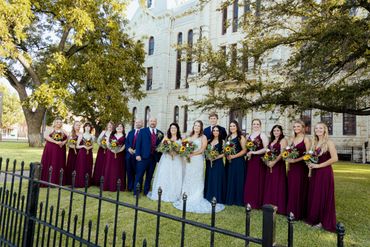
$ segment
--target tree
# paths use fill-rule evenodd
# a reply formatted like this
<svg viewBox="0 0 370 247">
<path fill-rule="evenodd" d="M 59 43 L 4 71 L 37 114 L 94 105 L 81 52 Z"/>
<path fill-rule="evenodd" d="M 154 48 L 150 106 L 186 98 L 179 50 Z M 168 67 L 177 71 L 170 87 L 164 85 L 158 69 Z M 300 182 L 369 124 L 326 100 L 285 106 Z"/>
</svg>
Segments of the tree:
<svg viewBox="0 0 370 247">
<path fill-rule="evenodd" d="M 3 74 L 18 93 L 28 126 L 29 146 L 41 146 L 40 133 L 41 124 L 46 110 L 53 115 L 67 116 L 69 110 L 78 115 L 82 115 L 92 121 L 96 115 L 82 112 L 82 108 L 87 112 L 99 111 L 100 119 L 94 122 L 100 124 L 110 118 L 116 119 L 130 116 L 126 103 L 129 97 L 139 99 L 144 95 L 139 89 L 143 81 L 140 79 L 144 72 L 142 65 L 144 53 L 142 44 L 135 42 L 123 31 L 126 25 L 126 21 L 123 15 L 125 4 L 118 0 L 85 0 L 77 2 L 65 0 L 59 1 L 32 1 L 28 0 L 10 1 L 0 0 L 0 13 L 3 18 L 0 22 L 0 75 Z M 109 98 L 116 111 L 110 111 L 99 106 Z M 117 94 L 110 91 L 106 88 L 114 88 L 123 93 L 122 98 L 118 99 Z"/>
<path fill-rule="evenodd" d="M 4 85 L 0 84 L 0 90 L 3 94 L 3 107 L 2 124 L 2 128 L 8 128 L 17 123 L 24 123 L 25 120 L 22 111 L 21 105 L 19 100 L 15 94 L 10 93 L 8 89 Z"/>
<path fill-rule="evenodd" d="M 246 12 L 238 21 L 244 35 L 236 58 L 232 51 L 226 55 L 210 44 L 207 40 L 203 40 L 197 44 L 193 54 L 194 58 L 202 64 L 202 72 L 198 75 L 205 81 L 204 86 L 209 86 L 209 92 L 203 100 L 188 100 L 194 105 L 205 110 L 215 108 L 239 110 L 270 110 L 276 107 L 283 111 L 288 108 L 296 112 L 300 112 L 306 109 L 319 109 L 324 111 L 362 115 L 370 115 L 370 83 L 369 74 L 370 42 L 369 37 L 370 31 L 370 3 L 366 0 L 329 0 L 321 1 L 311 0 L 301 1 L 293 0 L 271 1 L 243 1 Z M 271 59 L 275 52 L 286 52 L 287 57 L 278 61 Z M 229 5 L 234 1 L 226 1 L 222 7 Z"/>
</svg>

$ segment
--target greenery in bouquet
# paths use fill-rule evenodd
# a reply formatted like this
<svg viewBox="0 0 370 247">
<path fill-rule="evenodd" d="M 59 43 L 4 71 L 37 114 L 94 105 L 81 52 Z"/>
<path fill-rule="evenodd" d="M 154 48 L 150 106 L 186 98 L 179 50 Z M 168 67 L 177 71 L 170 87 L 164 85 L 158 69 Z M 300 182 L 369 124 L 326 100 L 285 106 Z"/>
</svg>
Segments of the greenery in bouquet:
<svg viewBox="0 0 370 247">
<path fill-rule="evenodd" d="M 182 157 L 186 158 L 186 159 L 189 164 L 190 160 L 190 155 L 197 147 L 197 145 L 187 139 L 183 139 L 179 151 L 179 155 Z"/>
</svg>

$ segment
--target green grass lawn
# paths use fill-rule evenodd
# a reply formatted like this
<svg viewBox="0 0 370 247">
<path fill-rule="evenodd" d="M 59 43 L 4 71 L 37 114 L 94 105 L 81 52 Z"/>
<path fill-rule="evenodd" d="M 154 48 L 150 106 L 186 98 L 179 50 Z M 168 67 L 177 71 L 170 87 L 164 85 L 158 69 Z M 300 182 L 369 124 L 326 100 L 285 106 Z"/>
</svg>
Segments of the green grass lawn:
<svg viewBox="0 0 370 247">
<path fill-rule="evenodd" d="M 369 217 L 370 207 L 370 165 L 343 163 L 334 164 L 337 220 L 343 223 L 346 229 L 345 246 L 370 246 L 370 221 Z M 336 246 L 336 234 L 313 228 L 302 222 L 296 222 L 294 226 L 294 246 Z M 216 215 L 216 226 L 238 232 L 243 233 L 245 225 L 245 208 L 236 206 L 227 206 L 225 210 Z M 178 246 L 180 242 L 181 224 L 167 219 L 161 219 L 160 246 Z M 155 235 L 156 217 L 140 212 L 139 217 L 139 225 L 137 233 L 137 246 L 141 246 L 142 240 L 146 238 L 149 246 L 154 246 Z M 185 246 L 209 246 L 210 233 L 206 231 L 186 225 Z M 131 245 L 133 227 L 134 211 L 131 209 L 120 207 L 118 219 L 118 237 L 124 229 L 128 235 L 126 244 Z M 109 227 L 108 247 L 112 242 L 112 235 L 114 219 L 115 206 L 103 203 L 100 228 L 101 234 L 98 242 L 102 245 L 103 237 L 102 230 L 108 223 Z M 286 217 L 277 215 L 276 238 L 278 244 L 287 245 L 287 226 Z M 98 203 L 96 199 L 87 199 L 86 223 L 90 218 L 93 222 L 93 235 L 94 239 L 97 219 Z M 251 220 L 251 236 L 260 238 L 262 226 L 262 212 L 254 209 Z M 215 246 L 244 246 L 244 242 L 216 233 Z M 75 194 L 73 200 L 72 220 L 76 213 L 80 224 L 82 213 L 83 197 Z M 210 224 L 210 215 L 187 213 L 187 218 L 205 223 Z M 181 211 L 177 210 L 169 203 L 162 203 L 162 211 L 174 215 L 181 216 Z M 147 208 L 156 209 L 157 204 L 141 195 L 139 205 Z M 63 192 L 61 207 L 68 212 L 69 204 L 69 192 Z M 134 198 L 131 193 L 123 192 L 120 195 L 120 201 L 134 203 Z M 57 196 L 57 189 L 51 189 L 49 206 L 52 205 L 56 206 Z M 14 154 L 17 150 L 23 153 L 23 149 L 27 150 L 29 148 L 16 148 L 13 144 L 6 150 L 13 150 Z M 32 157 L 21 156 L 30 160 L 35 159 L 40 160 L 41 150 L 39 150 L 38 158 L 35 151 Z M 40 202 L 45 201 L 46 189 L 42 188 Z M 117 193 L 104 192 L 104 196 L 115 198 Z M 98 188 L 91 186 L 88 192 L 98 194 Z M 3 148 L 7 146 L 0 143 L 0 156 L 4 156 Z M 84 236 L 87 236 L 87 227 L 85 227 Z M 252 243 L 250 246 L 259 246 Z"/>
</svg>

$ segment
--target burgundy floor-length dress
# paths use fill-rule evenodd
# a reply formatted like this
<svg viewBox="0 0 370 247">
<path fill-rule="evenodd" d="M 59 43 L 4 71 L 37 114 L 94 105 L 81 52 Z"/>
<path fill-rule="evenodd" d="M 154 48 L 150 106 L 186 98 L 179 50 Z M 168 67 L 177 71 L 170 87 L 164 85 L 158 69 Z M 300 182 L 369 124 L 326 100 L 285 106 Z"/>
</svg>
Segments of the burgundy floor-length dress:
<svg viewBox="0 0 370 247">
<path fill-rule="evenodd" d="M 308 168 L 304 161 L 296 162 L 289 165 L 288 177 L 287 212 L 288 213 L 292 212 L 296 220 L 304 219 L 306 217 L 307 209 L 308 182 Z M 300 143 L 295 146 L 299 153 L 299 157 L 303 156 L 306 151 L 306 147 L 303 139 Z"/>
<path fill-rule="evenodd" d="M 263 199 L 264 187 L 267 167 L 264 163 L 262 159 L 263 153 L 258 155 L 252 155 L 251 159 L 247 162 L 248 166 L 247 170 L 248 170 L 245 183 L 244 190 L 244 202 L 245 204 L 249 203 L 253 209 L 258 209 L 262 207 Z M 263 148 L 263 142 L 259 134 L 253 141 L 256 147 L 256 151 L 257 151 Z"/>
<path fill-rule="evenodd" d="M 271 172 L 268 166 L 267 169 L 265 181 L 264 194 L 263 204 L 271 204 L 277 206 L 277 213 L 286 215 L 286 201 L 287 185 L 286 166 L 284 160 L 281 159 L 272 167 Z M 269 145 L 269 149 L 273 151 L 278 157 L 281 152 L 281 146 L 279 142 L 272 145 L 274 146 Z"/>
<path fill-rule="evenodd" d="M 42 181 L 48 181 L 49 171 L 50 167 L 52 167 L 51 182 L 55 184 L 59 184 L 59 180 L 60 172 L 61 169 L 65 170 L 66 158 L 66 147 L 65 145 L 61 147 L 58 145 L 54 143 L 46 141 L 45 147 L 42 155 L 41 164 L 42 165 L 41 178 Z M 62 141 L 66 140 L 67 136 L 62 132 L 58 133 L 54 130 L 48 137 L 53 138 L 54 134 L 59 134 L 62 136 Z M 61 183 L 64 184 L 64 181 Z M 42 187 L 46 187 L 44 186 L 42 185 Z"/>
<path fill-rule="evenodd" d="M 93 149 L 87 150 L 85 148 L 81 148 L 78 153 L 76 163 L 76 169 L 75 186 L 76 188 L 80 188 L 85 187 L 85 177 L 87 173 L 89 177 L 88 185 L 90 185 L 91 178 L 92 174 L 93 160 Z M 86 141 L 83 137 L 79 145 L 85 145 Z M 89 141 L 92 142 L 92 140 Z"/>
<path fill-rule="evenodd" d="M 307 223 L 314 225 L 321 223 L 324 229 L 332 232 L 336 232 L 336 216 L 335 205 L 334 182 L 334 177 L 333 170 L 331 165 L 321 168 L 313 169 L 309 182 L 307 214 Z M 319 162 L 317 163 L 322 163 L 330 159 L 331 157 L 329 152 L 326 152 L 319 156 Z"/>
<path fill-rule="evenodd" d="M 73 172 L 76 168 L 76 162 L 79 149 L 69 147 L 67 160 L 66 169 L 64 173 L 64 174 L 66 185 L 71 185 L 72 183 L 72 174 Z M 76 136 L 70 139 L 77 141 L 75 142 L 77 143 L 78 136 Z"/>
<path fill-rule="evenodd" d="M 107 149 L 106 158 L 105 168 L 104 175 L 104 191 L 117 191 L 117 182 L 119 178 L 121 181 L 120 191 L 124 191 L 126 187 L 125 180 L 125 162 L 124 151 L 120 152 L 115 155 L 112 151 L 108 150 Z M 125 136 L 123 136 L 118 139 L 114 136 L 110 137 L 111 141 L 113 139 L 117 140 L 117 144 L 122 147 L 125 143 Z"/>
<path fill-rule="evenodd" d="M 98 186 L 100 185 L 100 180 L 102 176 L 104 176 L 105 167 L 106 159 L 106 154 L 109 151 L 101 147 L 99 147 L 96 158 L 92 180 L 92 184 Z M 104 140 L 108 141 L 108 137 L 104 134 L 102 138 L 102 142 Z"/>
</svg>

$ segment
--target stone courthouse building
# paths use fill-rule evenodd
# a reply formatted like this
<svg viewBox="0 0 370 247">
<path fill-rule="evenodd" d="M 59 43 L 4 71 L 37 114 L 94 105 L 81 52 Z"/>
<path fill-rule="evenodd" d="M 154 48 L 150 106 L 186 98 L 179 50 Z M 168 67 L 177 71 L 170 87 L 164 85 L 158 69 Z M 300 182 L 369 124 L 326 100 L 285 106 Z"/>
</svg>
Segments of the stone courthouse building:
<svg viewBox="0 0 370 247">
<path fill-rule="evenodd" d="M 140 101 L 133 101 L 129 102 L 133 115 L 144 120 L 146 125 L 149 116 L 155 116 L 158 120 L 158 128 L 166 130 L 171 122 L 177 122 L 180 126 L 182 132 L 190 133 L 193 121 L 200 119 L 208 126 L 208 114 L 194 109 L 179 99 L 179 96 L 185 96 L 200 100 L 207 92 L 207 88 L 199 87 L 200 83 L 191 79 L 199 72 L 200 66 L 194 62 L 178 61 L 178 58 L 185 55 L 178 52 L 175 47 L 178 44 L 195 43 L 200 36 L 208 39 L 214 47 L 227 50 L 240 46 L 240 41 L 243 37 L 239 27 L 233 21 L 242 15 L 246 10 L 242 0 L 237 1 L 221 11 L 219 11 L 221 0 L 212 0 L 199 12 L 188 14 L 183 14 L 198 5 L 198 0 L 146 0 L 147 8 L 141 8 L 138 3 L 132 5 L 132 14 L 129 18 L 130 24 L 130 30 L 135 38 L 143 42 L 147 53 L 144 66 L 146 70 L 145 84 L 142 89 L 147 91 L 147 96 Z M 307 133 L 312 134 L 314 124 L 320 121 L 326 122 L 330 129 L 331 138 L 335 141 L 341 159 L 351 159 L 358 162 L 370 162 L 370 157 L 368 144 L 370 136 L 370 116 L 355 116 L 347 114 L 328 113 L 320 116 L 312 109 L 299 116 L 307 125 Z M 270 112 L 260 112 L 250 111 L 245 114 L 241 113 L 226 111 L 217 111 L 220 117 L 219 124 L 226 127 L 231 119 L 237 119 L 245 132 L 250 132 L 251 119 L 258 118 L 262 120 L 262 128 L 267 133 L 271 130 L 272 126 L 277 123 L 282 125 L 286 135 L 292 135 L 292 120 L 286 116 L 278 117 Z M 277 61 L 286 57 L 286 50 L 280 49 L 269 58 L 270 61 Z M 229 25 L 224 25 L 226 21 Z"/>
</svg>

